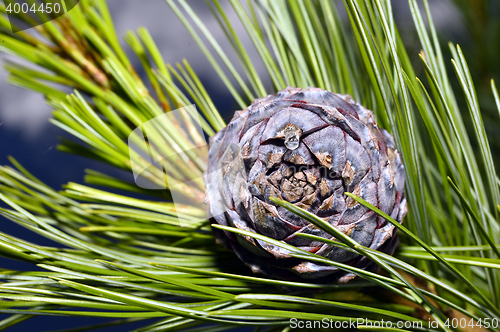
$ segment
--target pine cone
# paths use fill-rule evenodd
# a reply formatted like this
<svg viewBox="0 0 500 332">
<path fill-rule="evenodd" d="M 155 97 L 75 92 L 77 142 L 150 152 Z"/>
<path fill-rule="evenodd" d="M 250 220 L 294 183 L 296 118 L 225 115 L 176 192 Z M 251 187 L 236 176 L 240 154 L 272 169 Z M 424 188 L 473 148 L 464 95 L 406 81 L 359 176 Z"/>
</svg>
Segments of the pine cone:
<svg viewBox="0 0 500 332">
<path fill-rule="evenodd" d="M 311 234 L 334 240 L 332 236 L 270 201 L 269 196 L 283 199 L 317 215 L 362 245 L 391 254 L 397 244 L 394 226 L 343 193 L 350 192 L 362 198 L 401 223 L 407 210 L 404 192 L 404 167 L 391 135 L 376 125 L 372 113 L 346 95 L 340 95 L 316 88 L 303 89 L 288 87 L 278 93 L 256 100 L 246 109 L 236 113 L 229 125 L 211 138 L 208 170 L 206 174 L 207 190 L 206 204 L 214 222 L 261 234 L 338 262 L 361 268 L 370 268 L 371 262 L 366 258 L 349 251 L 295 235 L 299 233 Z M 330 266 L 297 259 L 289 256 L 287 251 L 269 243 L 228 232 L 214 229 L 217 238 L 255 272 L 282 279 L 297 280 L 302 278 L 344 283 L 352 279 L 354 275 Z"/>
</svg>

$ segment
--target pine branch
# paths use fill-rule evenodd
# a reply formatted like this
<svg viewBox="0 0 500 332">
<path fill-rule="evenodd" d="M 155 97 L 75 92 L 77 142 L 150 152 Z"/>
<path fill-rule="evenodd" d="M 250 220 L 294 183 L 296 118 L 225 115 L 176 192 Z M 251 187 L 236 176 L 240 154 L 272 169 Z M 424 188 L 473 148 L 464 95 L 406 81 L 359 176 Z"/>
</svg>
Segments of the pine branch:
<svg viewBox="0 0 500 332">
<path fill-rule="evenodd" d="M 473 319 L 499 319 L 500 279 L 500 225 L 498 221 L 499 191 L 495 166 L 467 62 L 460 49 L 451 46 L 454 69 L 462 90 L 455 91 L 450 82 L 456 78 L 448 73 L 426 0 L 424 6 L 429 25 L 427 29 L 416 0 L 408 0 L 422 48 L 421 63 L 413 63 L 394 23 L 392 9 L 389 1 L 344 1 L 348 22 L 342 21 L 336 7 L 327 1 L 258 1 L 245 3 L 229 1 L 260 58 L 251 59 L 226 10 L 215 0 L 208 3 L 232 47 L 243 73 L 239 72 L 203 22 L 185 1 L 166 1 L 192 35 L 242 109 L 253 99 L 268 93 L 263 82 L 270 80 L 275 91 L 290 85 L 302 87 L 314 86 L 351 95 L 375 112 L 379 123 L 392 131 L 405 158 L 407 191 L 412 210 L 403 227 L 386 215 L 380 215 L 401 229 L 403 246 L 395 257 L 361 246 L 324 221 L 286 202 L 275 201 L 333 236 L 337 241 L 313 238 L 365 256 L 377 263 L 382 271 L 377 273 L 354 268 L 238 228 L 213 225 L 226 231 L 260 239 L 289 251 L 292 256 L 331 265 L 360 276 L 347 285 L 330 285 L 299 281 L 282 281 L 252 275 L 234 255 L 216 244 L 204 211 L 204 174 L 207 152 L 204 140 L 226 126 L 202 83 L 188 63 L 167 65 L 146 29 L 124 36 L 145 70 L 147 81 L 138 76 L 120 43 L 104 0 L 81 0 L 81 5 L 59 18 L 36 28 L 40 36 L 10 32 L 3 5 L 0 9 L 0 50 L 38 66 L 36 70 L 14 62 L 6 64 L 10 83 L 44 94 L 54 111 L 52 122 L 73 135 L 78 141 L 62 140 L 60 150 L 96 159 L 132 173 L 135 167 L 148 170 L 141 175 L 151 184 L 171 190 L 154 191 L 90 170 L 85 185 L 70 182 L 62 193 L 49 188 L 12 159 L 15 168 L 0 167 L 0 197 L 10 208 L 0 210 L 1 215 L 29 230 L 55 241 L 60 247 L 41 247 L 0 231 L 0 255 L 39 265 L 44 271 L 1 271 L 0 312 L 13 314 L 0 323 L 5 328 L 35 315 L 118 317 L 111 325 L 158 317 L 158 321 L 140 331 L 196 330 L 221 331 L 237 326 L 255 326 L 267 331 L 287 330 L 291 319 L 345 321 L 359 316 L 371 320 L 422 321 L 424 312 L 438 322 L 440 330 L 451 330 L 445 323 L 451 309 Z M 166 117 L 161 126 L 148 131 L 146 143 L 133 129 L 194 102 L 198 110 L 199 124 L 191 117 Z M 90 187 L 96 185 L 152 196 L 149 201 Z M 458 94 L 464 94 L 471 118 L 464 118 L 456 101 Z M 388 301 L 368 295 L 371 289 L 384 289 Z M 189 202 L 184 206 L 172 203 L 172 196 L 181 193 Z M 256 60 L 266 67 L 269 77 L 258 77 Z M 425 69 L 427 82 L 415 77 L 416 68 Z M 148 163 L 147 154 L 169 166 Z M 187 215 L 190 221 L 179 223 L 179 214 Z M 351 197 L 379 213 L 376 209 L 355 196 Z M 473 122 L 472 131 L 466 131 L 465 121 Z M 491 87 L 500 111 L 495 83 Z M 130 150 L 127 141 L 135 143 L 137 150 Z M 425 318 L 424 329 L 434 330 Z M 20 14 L 19 19 L 29 21 L 29 17 Z M 480 153 L 473 152 L 477 141 Z M 190 151 L 180 157 L 178 151 Z"/>
</svg>

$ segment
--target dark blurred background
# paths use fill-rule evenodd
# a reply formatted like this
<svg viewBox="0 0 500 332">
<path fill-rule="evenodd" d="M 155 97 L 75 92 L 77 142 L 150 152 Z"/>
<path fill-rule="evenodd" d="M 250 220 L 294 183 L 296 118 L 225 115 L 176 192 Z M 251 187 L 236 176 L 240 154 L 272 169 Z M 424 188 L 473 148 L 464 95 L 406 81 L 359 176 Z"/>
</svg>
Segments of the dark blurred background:
<svg viewBox="0 0 500 332">
<path fill-rule="evenodd" d="M 0 164 L 9 164 L 7 156 L 11 155 L 36 176 L 55 189 L 70 181 L 82 183 L 85 169 L 89 168 L 126 178 L 131 176 L 94 161 L 56 151 L 59 137 L 73 138 L 47 121 L 52 115 L 42 96 L 7 84 L 7 73 L 0 68 Z M 499 113 L 495 107 L 490 88 L 490 79 L 495 78 L 500 88 L 500 0 L 429 0 L 432 14 L 445 54 L 445 60 L 449 64 L 448 40 L 460 45 L 465 53 L 475 83 L 489 137 L 498 136 Z M 135 30 L 141 26 L 147 27 L 154 38 L 165 60 L 170 63 L 181 62 L 185 57 L 199 76 L 225 119 L 230 119 L 237 107 L 224 86 L 184 27 L 163 0 L 107 0 L 120 38 L 128 30 Z M 84 326 L 107 320 L 94 318 L 52 317 L 34 317 L 8 331 L 50 331 Z M 398 26 L 411 55 L 416 59 L 420 48 L 407 2 L 403 0 L 392 0 L 393 8 Z M 202 20 L 225 49 L 230 50 L 222 32 L 210 12 L 202 1 L 189 1 Z M 51 241 L 31 233 L 5 219 L 0 219 L 0 230 L 41 245 L 53 245 Z M 0 269 L 33 269 L 32 265 L 0 258 Z M 144 325 L 144 321 L 123 326 L 102 328 L 98 331 L 127 331 Z M 499 140 L 490 140 L 494 151 L 494 155 L 498 157 L 500 149 Z M 229 17 L 236 21 L 236 17 L 226 0 L 221 2 L 228 10 Z M 450 65 L 449 73 L 455 88 L 459 87 Z M 129 52 L 132 62 L 140 69 L 139 61 Z M 469 114 L 463 100 L 459 100 L 465 114 Z M 237 32 L 244 36 L 243 26 L 237 26 Z M 0 63 L 9 58 L 0 52 Z M 262 65 L 257 70 L 265 74 L 265 69 Z M 0 314 L 0 320 L 8 316 Z M 239 331 L 251 331 L 250 327 Z M 250 41 L 246 38 L 246 44 L 250 46 Z"/>
</svg>

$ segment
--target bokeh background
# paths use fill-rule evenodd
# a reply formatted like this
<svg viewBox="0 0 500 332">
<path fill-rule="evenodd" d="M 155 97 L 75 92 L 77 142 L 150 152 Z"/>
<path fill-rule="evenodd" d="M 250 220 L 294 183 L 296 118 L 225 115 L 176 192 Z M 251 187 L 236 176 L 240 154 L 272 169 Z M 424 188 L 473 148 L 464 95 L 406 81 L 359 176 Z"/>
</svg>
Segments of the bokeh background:
<svg viewBox="0 0 500 332">
<path fill-rule="evenodd" d="M 94 161 L 59 152 L 57 146 L 59 137 L 73 138 L 50 123 L 51 109 L 46 105 L 43 96 L 7 84 L 7 73 L 0 68 L 0 164 L 9 164 L 7 156 L 11 155 L 36 176 L 54 188 L 58 188 L 70 181 L 82 183 L 87 167 L 127 179 L 131 179 L 130 175 Z M 428 0 L 440 40 L 446 50 L 448 41 L 461 45 L 470 66 L 480 101 L 487 130 L 492 135 L 497 136 L 500 120 L 489 88 L 490 78 L 495 78 L 500 86 L 500 0 Z M 119 36 L 124 36 L 127 30 L 135 30 L 141 26 L 148 28 L 166 61 L 173 64 L 187 59 L 202 81 L 225 119 L 229 120 L 237 107 L 221 81 L 182 24 L 163 0 L 107 0 Z M 34 317 L 8 331 L 52 331 L 82 326 L 107 320 L 95 318 L 50 317 Z M 407 1 L 403 0 L 392 0 L 395 18 L 403 39 L 415 60 L 420 49 Z M 203 1 L 191 0 L 190 4 L 231 57 L 232 51 L 216 21 Z M 5 219 L 0 219 L 0 230 L 42 245 L 55 245 L 48 240 L 29 232 Z M 0 269 L 27 269 L 27 264 L 0 258 Z M 118 331 L 129 330 L 142 326 L 144 321 L 126 326 L 102 328 L 98 331 Z M 228 1 L 222 0 L 222 5 L 227 8 L 230 19 L 238 21 Z M 131 52 L 127 52 L 141 75 L 140 64 Z M 0 64 L 13 59 L 0 52 Z M 498 159 L 500 146 L 493 145 L 494 157 Z M 238 34 L 244 35 L 244 27 L 236 25 Z M 458 100 L 463 106 L 464 114 L 469 114 L 463 101 Z M 264 66 L 257 66 L 258 72 L 265 73 Z M 499 144 L 500 140 L 491 140 L 492 144 Z M 248 38 L 244 39 L 247 45 L 251 44 Z M 257 52 L 249 54 L 256 59 Z M 449 72 L 453 78 L 453 70 L 450 66 Z M 239 329 L 238 331 L 250 331 L 253 329 Z M 0 314 L 0 320 L 8 316 Z M 342 1 L 337 1 L 339 6 L 343 6 Z M 451 58 L 445 52 L 445 59 Z"/>
</svg>

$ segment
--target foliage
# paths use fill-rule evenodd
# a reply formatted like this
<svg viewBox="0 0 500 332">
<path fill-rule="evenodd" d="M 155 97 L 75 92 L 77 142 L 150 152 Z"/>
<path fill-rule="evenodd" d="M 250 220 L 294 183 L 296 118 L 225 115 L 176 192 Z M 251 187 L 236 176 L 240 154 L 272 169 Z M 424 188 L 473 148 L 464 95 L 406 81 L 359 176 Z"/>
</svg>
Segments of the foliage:
<svg viewBox="0 0 500 332">
<path fill-rule="evenodd" d="M 423 321 L 425 328 L 415 330 L 453 330 L 445 321 L 451 317 L 500 319 L 500 263 L 499 182 L 469 67 L 459 46 L 450 45 L 452 73 L 447 68 L 426 0 L 422 14 L 416 0 L 408 0 L 422 49 L 419 63 L 413 64 L 395 25 L 390 0 L 344 0 L 348 20 L 342 21 L 337 8 L 329 1 L 229 1 L 261 58 L 251 59 L 221 4 L 216 0 L 207 2 L 233 47 L 239 63 L 232 63 L 202 21 L 185 1 L 166 0 L 195 39 L 242 110 L 252 100 L 290 85 L 304 88 L 311 86 L 348 94 L 376 113 L 378 124 L 392 132 L 405 161 L 409 213 L 403 226 L 360 199 L 353 196 L 399 228 L 402 244 L 394 257 L 358 245 L 322 220 L 286 202 L 275 201 L 339 239 L 334 244 L 369 257 L 380 265 L 381 273 L 373 273 L 337 263 L 253 233 L 248 234 L 292 251 L 295 256 L 341 267 L 361 277 L 343 286 L 273 280 L 251 274 L 234 255 L 215 244 L 208 220 L 179 225 L 169 191 L 147 191 L 124 181 L 92 171 L 86 177 L 87 185 L 69 183 L 61 193 L 45 185 L 12 159 L 14 167 L 0 167 L 0 198 L 11 207 L 0 211 L 0 215 L 62 245 L 58 247 L 42 247 L 0 232 L 0 255 L 39 265 L 44 271 L 2 271 L 0 312 L 13 314 L 0 323 L 2 329 L 36 315 L 96 316 L 117 318 L 116 324 L 158 317 L 156 322 L 143 327 L 140 331 L 204 330 L 217 331 L 232 329 L 235 325 L 254 326 L 261 331 L 288 331 L 290 318 L 317 320 L 325 318 L 341 321 L 354 317 L 395 321 Z M 166 64 L 146 29 L 128 33 L 125 39 L 144 67 L 148 80 L 142 82 L 122 49 L 104 0 L 81 0 L 80 5 L 66 15 L 37 28 L 39 35 L 9 32 L 4 6 L 0 7 L 1 50 L 37 65 L 37 69 L 14 63 L 7 64 L 11 83 L 44 94 L 55 112 L 52 122 L 75 136 L 80 142 L 62 141 L 60 150 L 93 158 L 131 172 L 132 163 L 146 164 L 139 154 L 130 154 L 125 142 L 133 128 L 165 112 L 194 103 L 203 116 L 202 128 L 209 137 L 225 126 L 209 95 L 187 62 L 173 66 Z M 189 148 L 203 137 L 191 136 L 192 119 L 186 118 L 181 125 L 172 123 L 147 138 L 160 149 L 153 152 L 166 157 L 181 148 Z M 205 153 L 197 149 L 189 159 L 176 164 L 170 159 L 171 177 L 192 179 L 203 172 Z M 202 186 L 185 187 L 192 204 L 182 212 L 197 217 L 204 207 Z M 268 90 L 256 70 L 256 59 L 265 65 L 273 87 Z M 164 168 L 151 168 L 147 178 L 154 183 L 164 183 Z M 500 99 L 493 80 L 490 88 L 500 111 Z M 469 112 L 461 112 L 457 98 L 465 98 Z M 440 325 L 429 328 L 423 310 Z M 414 69 L 425 69 L 425 77 L 416 77 Z M 130 195 L 113 193 L 116 189 L 130 191 Z M 152 195 L 150 199 L 133 198 L 139 195 Z M 109 192 L 92 186 L 109 186 Z M 67 95 L 67 86 L 76 91 Z M 368 296 L 373 291 L 382 296 Z M 237 229 L 223 228 L 241 234 Z"/>
</svg>

